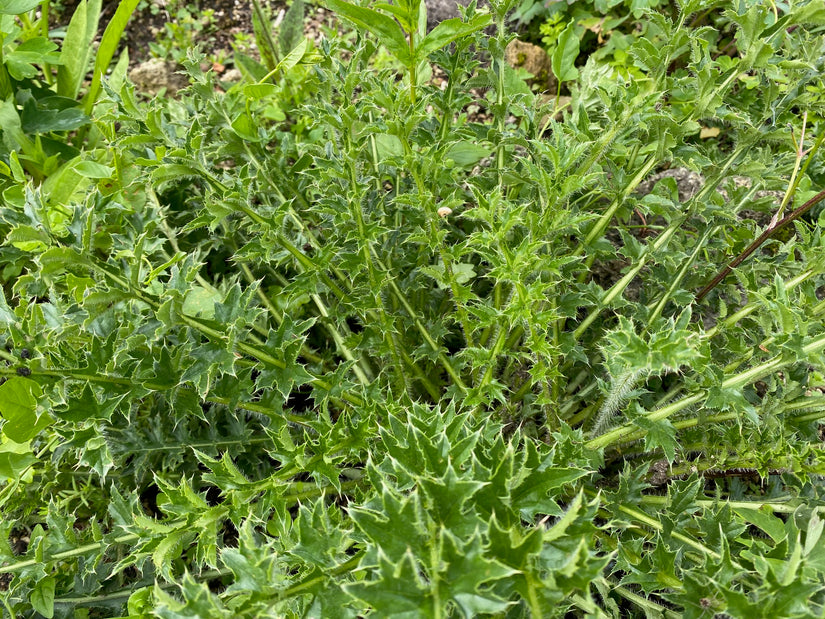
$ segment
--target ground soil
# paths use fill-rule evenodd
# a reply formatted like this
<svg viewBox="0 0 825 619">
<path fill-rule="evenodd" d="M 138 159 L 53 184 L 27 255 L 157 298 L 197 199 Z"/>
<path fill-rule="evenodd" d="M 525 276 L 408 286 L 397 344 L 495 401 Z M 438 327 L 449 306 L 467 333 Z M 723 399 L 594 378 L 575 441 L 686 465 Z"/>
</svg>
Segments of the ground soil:
<svg viewBox="0 0 825 619">
<path fill-rule="evenodd" d="M 234 50 L 232 45 L 238 34 L 252 35 L 252 3 L 248 0 L 179 0 L 175 5 L 169 0 L 148 0 L 145 7 L 140 7 L 133 14 L 125 31 L 123 43 L 129 50 L 130 66 L 134 67 L 151 58 L 150 43 L 156 42 L 163 32 L 165 25 L 174 18 L 174 6 L 188 6 L 214 11 L 214 25 L 195 36 L 194 42 L 200 45 L 204 53 L 211 57 L 231 57 Z M 324 9 L 307 3 L 306 10 L 306 34 L 315 40 L 319 38 L 321 29 L 329 20 L 330 16 Z M 67 24 L 80 0 L 64 0 L 60 11 L 52 14 L 52 21 L 55 26 Z M 268 8 L 273 20 L 277 23 L 287 7 L 287 2 L 280 0 L 262 0 L 262 5 Z M 100 21 L 100 35 L 117 8 L 118 2 L 113 0 L 104 0 Z"/>
</svg>

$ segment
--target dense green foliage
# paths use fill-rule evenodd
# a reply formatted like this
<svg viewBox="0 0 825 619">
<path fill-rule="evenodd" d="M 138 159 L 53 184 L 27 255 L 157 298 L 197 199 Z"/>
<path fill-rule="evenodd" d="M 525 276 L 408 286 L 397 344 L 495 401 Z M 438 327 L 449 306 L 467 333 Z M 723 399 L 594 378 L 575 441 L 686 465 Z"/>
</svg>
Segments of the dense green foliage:
<svg viewBox="0 0 825 619">
<path fill-rule="evenodd" d="M 29 11 L 41 2 L 0 0 L 0 185 L 1 347 L 0 425 L 0 597 L 9 616 L 38 617 L 464 617 L 643 616 L 819 617 L 825 606 L 823 394 L 825 242 L 817 221 L 825 174 L 819 147 L 825 135 L 825 8 L 819 0 L 784 3 L 696 0 L 641 9 L 646 32 L 626 42 L 628 72 L 582 54 L 571 27 L 553 55 L 553 67 L 573 99 L 563 111 L 545 104 L 504 61 L 511 1 L 501 0 L 427 33 L 416 0 L 371 7 L 328 1 L 356 32 L 313 43 L 295 34 L 302 11 L 291 10 L 279 36 L 259 5 L 254 19 L 261 59 L 236 55 L 244 79 L 224 92 L 193 52 L 186 63 L 191 85 L 176 99 L 139 100 L 119 64 L 108 81 L 98 81 L 135 2 L 122 2 L 96 57 L 95 82 L 80 100 L 88 56 L 61 55 Z M 90 50 L 101 1 L 82 2 L 64 45 Z M 682 196 L 671 177 L 640 193 L 641 181 L 668 167 L 701 172 L 705 182 L 693 196 Z M 755 251 L 712 287 L 703 288 L 767 228 Z"/>
</svg>

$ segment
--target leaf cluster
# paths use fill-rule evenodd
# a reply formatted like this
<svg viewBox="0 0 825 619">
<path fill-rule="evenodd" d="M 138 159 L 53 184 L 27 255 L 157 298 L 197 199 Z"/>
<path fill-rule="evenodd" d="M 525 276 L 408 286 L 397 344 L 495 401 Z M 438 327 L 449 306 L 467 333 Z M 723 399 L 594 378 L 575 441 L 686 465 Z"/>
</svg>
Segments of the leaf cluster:
<svg viewBox="0 0 825 619">
<path fill-rule="evenodd" d="M 129 82 L 111 79 L 86 112 L 88 130 L 58 167 L 12 167 L 25 158 L 13 124 L 3 126 L 0 274 L 0 479 L 2 601 L 9 615 L 209 617 L 418 616 L 819 616 L 825 603 L 822 521 L 825 457 L 821 444 L 825 246 L 814 206 L 821 201 L 823 11 L 816 1 L 773 12 L 759 3 L 686 2 L 678 13 L 650 12 L 647 32 L 629 43 L 628 56 L 640 79 L 627 79 L 593 56 L 578 67 L 562 52 L 573 103 L 563 113 L 532 92 L 505 63 L 507 3 L 492 2 L 490 16 L 470 5 L 461 19 L 424 33 L 419 2 L 358 7 L 336 1 L 334 7 L 358 32 L 312 44 L 291 35 L 275 40 L 261 11 L 258 39 L 270 43 L 260 60 L 238 57 L 245 80 L 223 92 L 193 52 L 186 63 L 191 85 L 176 99 L 139 100 Z M 698 15 L 712 7 L 735 29 L 735 54 L 718 56 Z M 725 273 L 786 205 L 798 215 Z M 703 185 L 689 197 L 662 170 L 681 167 L 702 175 Z M 20 79 L 2 103 L 8 117 L 23 118 L 28 105 Z M 382 45 L 399 60 L 402 70 L 377 60 Z M 725 127 L 717 140 L 700 138 L 701 126 Z M 42 88 L 55 93 L 43 65 Z"/>
</svg>

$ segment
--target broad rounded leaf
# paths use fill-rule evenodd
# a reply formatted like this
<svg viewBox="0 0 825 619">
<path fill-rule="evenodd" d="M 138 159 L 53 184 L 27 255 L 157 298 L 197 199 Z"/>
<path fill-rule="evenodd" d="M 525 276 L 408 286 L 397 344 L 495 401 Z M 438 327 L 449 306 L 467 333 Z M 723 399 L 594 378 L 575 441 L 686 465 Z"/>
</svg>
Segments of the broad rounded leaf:
<svg viewBox="0 0 825 619">
<path fill-rule="evenodd" d="M 15 479 L 19 478 L 26 468 L 35 463 L 37 459 L 33 454 L 30 446 L 28 442 L 22 443 L 18 443 L 11 441 L 0 444 L 0 478 Z"/>
<path fill-rule="evenodd" d="M 576 34 L 574 24 L 571 22 L 560 35 L 557 41 L 557 46 L 552 56 L 552 68 L 555 75 L 560 82 L 574 80 L 578 75 L 578 69 L 573 65 L 579 54 L 579 40 Z"/>
<path fill-rule="evenodd" d="M 114 168 L 91 161 L 80 161 L 75 166 L 75 170 L 82 176 L 88 178 L 99 179 L 110 178 L 114 172 Z"/>
<path fill-rule="evenodd" d="M 33 609 L 48 619 L 54 616 L 55 580 L 53 577 L 47 577 L 40 580 L 33 589 L 30 596 L 30 601 Z"/>
<path fill-rule="evenodd" d="M 469 141 L 462 141 L 454 144 L 449 148 L 445 154 L 445 158 L 453 160 L 455 164 L 461 167 L 467 167 L 472 166 L 485 157 L 489 156 L 493 150 L 489 147 L 483 147 Z"/>
<path fill-rule="evenodd" d="M 18 443 L 24 443 L 36 436 L 39 431 L 51 423 L 51 419 L 46 414 L 38 418 L 36 410 L 37 406 L 37 399 L 41 392 L 40 386 L 33 380 L 21 377 L 12 377 L 0 386 L 0 414 L 5 420 L 2 430 L 6 437 Z"/>
</svg>

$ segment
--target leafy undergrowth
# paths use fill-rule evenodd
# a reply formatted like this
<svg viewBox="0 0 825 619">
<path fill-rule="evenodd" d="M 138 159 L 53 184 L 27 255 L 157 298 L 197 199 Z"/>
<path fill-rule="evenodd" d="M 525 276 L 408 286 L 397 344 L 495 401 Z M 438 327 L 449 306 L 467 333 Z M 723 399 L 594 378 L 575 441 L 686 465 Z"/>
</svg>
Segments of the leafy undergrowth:
<svg viewBox="0 0 825 619">
<path fill-rule="evenodd" d="M 328 0 L 356 32 L 326 39 L 317 48 L 294 32 L 301 13 L 293 10 L 276 37 L 263 10 L 256 14 L 261 61 L 237 55 L 245 80 L 223 92 L 192 53 L 187 66 L 191 84 L 178 99 L 139 100 L 122 76 L 126 62 L 80 100 L 84 63 L 109 66 L 119 25 L 94 53 L 90 46 L 101 0 L 89 2 L 64 45 L 90 51 L 84 58 L 56 53 L 35 20 L 35 1 L 0 2 L 0 30 L 6 34 L 0 71 L 2 248 L 0 431 L 1 596 L 9 617 L 135 617 L 576 617 L 816 617 L 825 603 L 823 396 L 825 245 L 817 220 L 823 182 L 823 4 L 691 1 L 646 14 L 645 36 L 629 42 L 630 77 L 593 58 L 582 64 L 570 29 L 553 55 L 553 68 L 573 98 L 563 111 L 544 104 L 503 60 L 510 2 L 494 2 L 424 34 L 417 2 L 369 8 Z M 664 178 L 645 196 L 636 187 L 655 172 L 681 166 L 702 174 L 705 184 L 685 201 L 672 178 Z M 444 89 L 428 81 L 433 64 L 447 76 Z M 122 2 L 114 20 L 127 18 L 137 2 Z M 470 105 L 487 109 L 489 122 L 467 115 Z M 734 33 L 722 49 L 716 32 Z"/>
</svg>

